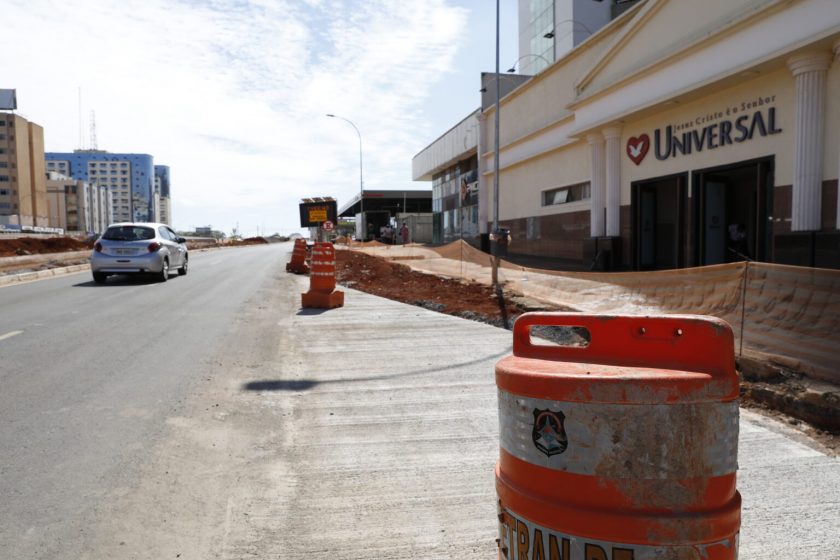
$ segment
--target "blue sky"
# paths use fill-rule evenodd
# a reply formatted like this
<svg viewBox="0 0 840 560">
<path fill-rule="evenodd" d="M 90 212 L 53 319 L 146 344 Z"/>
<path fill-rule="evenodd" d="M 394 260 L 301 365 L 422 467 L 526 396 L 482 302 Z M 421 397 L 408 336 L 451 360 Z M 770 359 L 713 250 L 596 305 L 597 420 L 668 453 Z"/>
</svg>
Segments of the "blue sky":
<svg viewBox="0 0 840 560">
<path fill-rule="evenodd" d="M 411 182 L 411 157 L 479 106 L 479 72 L 493 71 L 495 62 L 495 2 L 491 0 L 320 0 L 98 1 L 4 0 L 5 44 L 16 47 L 0 49 L 1 88 L 17 88 L 18 113 L 44 127 L 46 150 L 60 152 L 90 146 L 91 111 L 95 112 L 97 148 L 114 152 L 149 153 L 172 170 L 173 223 L 179 230 L 208 225 L 229 233 L 237 224 L 244 235 L 298 232 L 298 204 L 301 197 L 330 195 L 343 203 L 358 192 L 358 137 L 350 124 L 324 116 L 330 112 L 353 121 L 362 134 L 365 189 L 420 188 L 429 184 Z M 503 73 L 517 58 L 516 0 L 502 0 L 501 65 Z"/>
</svg>

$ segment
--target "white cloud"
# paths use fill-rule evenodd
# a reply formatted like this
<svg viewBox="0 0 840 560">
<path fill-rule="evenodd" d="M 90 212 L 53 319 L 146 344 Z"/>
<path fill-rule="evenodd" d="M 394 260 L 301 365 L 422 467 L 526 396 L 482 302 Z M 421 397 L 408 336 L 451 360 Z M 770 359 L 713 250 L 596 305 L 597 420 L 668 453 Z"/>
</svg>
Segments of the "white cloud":
<svg viewBox="0 0 840 560">
<path fill-rule="evenodd" d="M 69 151 L 79 146 L 79 86 L 85 143 L 89 142 L 89 111 L 95 109 L 98 147 L 114 152 L 151 153 L 157 163 L 171 166 L 175 226 L 210 225 L 229 231 L 245 215 L 253 224 L 239 223 L 244 232 L 258 225 L 270 231 L 297 230 L 299 197 L 331 195 L 344 202 L 358 192 L 358 136 L 349 124 L 324 116 L 330 112 L 354 121 L 363 135 L 365 188 L 411 188 L 411 158 L 419 149 L 417 138 L 430 136 L 417 116 L 433 85 L 453 70 L 453 60 L 466 27 L 467 10 L 452 6 L 451 0 L 338 0 L 327 2 L 319 0 L 95 1 L 4 0 L 5 43 L 17 47 L 0 52 L 3 87 L 18 88 L 19 113 L 44 126 L 47 151 Z"/>
</svg>

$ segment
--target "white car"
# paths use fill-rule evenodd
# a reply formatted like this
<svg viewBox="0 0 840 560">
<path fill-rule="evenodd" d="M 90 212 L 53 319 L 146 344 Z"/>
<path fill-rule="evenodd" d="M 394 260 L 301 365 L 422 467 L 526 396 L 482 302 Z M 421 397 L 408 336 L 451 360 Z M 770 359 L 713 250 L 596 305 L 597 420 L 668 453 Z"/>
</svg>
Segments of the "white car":
<svg viewBox="0 0 840 560">
<path fill-rule="evenodd" d="M 177 235 L 168 225 L 159 223 L 119 223 L 110 225 L 95 243 L 90 261 L 93 278 L 96 283 L 106 283 L 108 275 L 121 274 L 147 274 L 155 276 L 159 281 L 164 282 L 168 279 L 171 270 L 177 270 L 180 275 L 186 275 L 188 270 L 188 251 L 184 238 Z"/>
</svg>

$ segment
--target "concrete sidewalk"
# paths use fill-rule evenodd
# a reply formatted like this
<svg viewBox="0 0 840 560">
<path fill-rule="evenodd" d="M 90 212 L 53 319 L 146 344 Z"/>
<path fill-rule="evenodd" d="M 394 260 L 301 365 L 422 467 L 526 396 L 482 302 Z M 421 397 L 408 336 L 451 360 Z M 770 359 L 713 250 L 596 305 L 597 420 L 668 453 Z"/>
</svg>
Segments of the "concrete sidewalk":
<svg viewBox="0 0 840 560">
<path fill-rule="evenodd" d="M 302 310 L 281 324 L 288 335 L 281 353 L 282 378 L 249 387 L 281 411 L 286 421 L 282 472 L 277 474 L 281 526 L 275 525 L 270 552 L 285 558 L 495 558 L 498 532 L 493 471 L 499 448 L 494 364 L 511 350 L 511 332 L 342 288 L 346 293 L 345 307 L 328 311 Z M 825 455 L 808 442 L 791 436 L 782 425 L 742 409 L 738 485 L 744 499 L 740 559 L 779 559 L 840 558 L 840 461 Z M 295 277 L 299 291 L 308 289 L 308 277 Z"/>
<path fill-rule="evenodd" d="M 283 379 L 264 394 L 280 399 L 292 425 L 287 425 L 288 440 L 281 451 L 286 469 L 278 503 L 284 510 L 282 531 L 275 536 L 283 541 L 277 552 L 284 558 L 490 558 L 495 556 L 496 521 L 493 470 L 498 449 L 494 363 L 510 351 L 510 335 L 503 330 L 346 289 L 346 306 L 329 311 L 301 310 L 288 325 L 290 347 L 283 348 Z M 301 277 L 300 291 L 306 291 L 309 278 Z"/>
</svg>

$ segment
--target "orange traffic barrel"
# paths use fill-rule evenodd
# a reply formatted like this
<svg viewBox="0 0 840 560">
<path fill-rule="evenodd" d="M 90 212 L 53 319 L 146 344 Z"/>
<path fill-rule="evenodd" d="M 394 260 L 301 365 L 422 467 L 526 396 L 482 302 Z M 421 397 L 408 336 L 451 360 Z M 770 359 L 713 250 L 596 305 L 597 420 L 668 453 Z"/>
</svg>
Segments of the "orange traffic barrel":
<svg viewBox="0 0 840 560">
<path fill-rule="evenodd" d="M 500 523 L 499 556 L 507 559 L 618 560 L 736 560 L 742 499 L 736 489 L 739 385 L 735 370 L 733 334 L 728 324 L 716 318 L 697 316 L 599 316 L 559 313 L 527 313 L 518 318 L 513 329 L 513 354 L 496 363 L 500 429 L 500 458 L 495 471 Z M 579 327 L 588 332 L 579 345 L 562 345 L 537 338 L 541 332 L 569 332 L 551 327 Z"/>
<path fill-rule="evenodd" d="M 309 268 L 305 263 L 307 255 L 307 244 L 305 239 L 299 238 L 295 240 L 295 242 L 292 254 L 292 259 L 286 266 L 287 272 L 292 272 L 298 274 L 302 274 L 308 272 Z"/>
<path fill-rule="evenodd" d="M 310 282 L 310 290 L 302 295 L 302 308 L 332 308 L 342 306 L 344 301 L 344 293 L 340 291 L 335 291 L 336 283 L 336 266 L 335 249 L 332 243 L 324 242 L 316 242 L 312 248 Z"/>
</svg>

